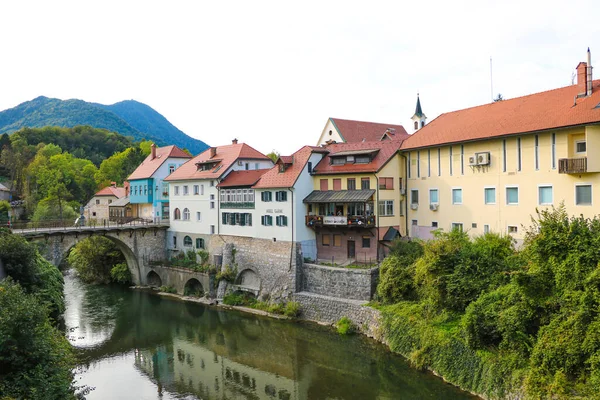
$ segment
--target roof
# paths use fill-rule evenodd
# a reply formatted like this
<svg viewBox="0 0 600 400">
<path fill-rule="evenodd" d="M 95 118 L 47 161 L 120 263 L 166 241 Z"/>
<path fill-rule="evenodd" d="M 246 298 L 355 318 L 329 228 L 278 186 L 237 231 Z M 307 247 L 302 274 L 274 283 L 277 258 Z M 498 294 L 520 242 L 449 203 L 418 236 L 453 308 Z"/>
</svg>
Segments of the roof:
<svg viewBox="0 0 600 400">
<path fill-rule="evenodd" d="M 424 116 L 421 105 L 419 95 L 417 98 L 417 101 L 415 113 L 412 118 L 416 117 L 420 118 Z"/>
<path fill-rule="evenodd" d="M 394 140 L 394 141 L 386 141 L 332 144 L 325 147 L 329 152 L 313 169 L 313 174 L 319 175 L 332 174 L 357 173 L 374 173 L 380 170 L 397 152 L 402 142 Z M 340 155 L 348 154 L 348 152 L 354 152 L 351 154 L 356 154 L 356 150 L 363 153 L 377 151 L 370 163 L 364 164 L 360 163 L 339 165 L 331 165 L 331 158 Z"/>
<path fill-rule="evenodd" d="M 308 195 L 303 201 L 305 203 L 319 203 L 342 202 L 366 202 L 372 197 L 375 192 L 372 188 L 368 190 L 352 190 L 330 191 L 325 191 L 315 190 Z"/>
<path fill-rule="evenodd" d="M 391 241 L 400 236 L 399 230 L 397 228 L 399 227 L 395 227 L 391 226 L 386 230 L 383 229 L 379 229 L 379 240 L 382 241 Z"/>
<path fill-rule="evenodd" d="M 279 157 L 278 163 L 283 163 L 287 165 L 284 171 L 280 173 L 279 164 L 272 168 L 259 179 L 258 183 L 253 187 L 258 189 L 263 188 L 284 188 L 293 187 L 308 161 L 312 153 L 327 153 L 326 149 L 320 147 L 308 146 L 304 146 L 290 156 Z M 291 162 L 284 161 L 286 160 Z"/>
<path fill-rule="evenodd" d="M 124 197 L 114 201 L 110 204 L 109 203 L 109 207 L 123 207 L 129 204 L 130 204 L 130 198 L 128 197 Z"/>
<path fill-rule="evenodd" d="M 126 196 L 126 189 L 122 187 L 109 186 L 104 188 L 97 192 L 94 196 L 113 196 L 118 198 L 118 199 L 122 198 Z"/>
<path fill-rule="evenodd" d="M 380 150 L 378 149 L 366 149 L 362 150 L 353 150 L 341 151 L 334 154 L 333 156 L 338 157 L 338 156 L 357 155 L 372 154 L 376 153 Z"/>
<path fill-rule="evenodd" d="M 7 188 L 7 187 L 0 183 L 0 191 L 9 191 L 11 190 Z"/>
<path fill-rule="evenodd" d="M 191 180 L 198 179 L 218 179 L 228 170 L 231 165 L 239 159 L 246 159 L 272 161 L 268 157 L 246 144 L 242 143 L 236 143 L 228 145 L 209 148 L 184 164 L 178 168 L 165 179 L 165 181 Z M 211 170 L 198 170 L 197 164 L 207 164 L 207 160 L 217 163 Z M 211 156 L 211 149 L 216 149 L 215 154 Z"/>
<path fill-rule="evenodd" d="M 221 188 L 234 187 L 251 186 L 255 184 L 260 178 L 264 174 L 270 170 L 268 169 L 260 169 L 258 170 L 251 170 L 233 171 L 228 174 L 217 186 Z"/>
<path fill-rule="evenodd" d="M 365 141 L 377 141 L 381 139 L 386 132 L 391 129 L 392 137 L 401 140 L 408 138 L 408 134 L 402 125 L 368 122 L 351 120 L 347 120 L 335 118 L 330 118 L 338 131 L 346 143 L 353 143 Z"/>
<path fill-rule="evenodd" d="M 152 160 L 152 154 L 149 154 L 146 158 L 127 179 L 129 180 L 144 179 L 152 177 L 152 176 L 165 161 L 169 158 L 191 158 L 190 155 L 174 145 L 156 148 L 156 157 Z"/>
<path fill-rule="evenodd" d="M 512 99 L 505 100 L 452 112 L 442 114 L 414 134 L 402 143 L 402 149 L 410 149 L 469 141 L 488 139 L 510 135 L 522 134 L 585 124 L 600 122 L 600 80 L 595 80 L 593 84 L 593 92 L 591 96 L 574 100 L 580 91 L 578 86 L 574 85 Z"/>
</svg>

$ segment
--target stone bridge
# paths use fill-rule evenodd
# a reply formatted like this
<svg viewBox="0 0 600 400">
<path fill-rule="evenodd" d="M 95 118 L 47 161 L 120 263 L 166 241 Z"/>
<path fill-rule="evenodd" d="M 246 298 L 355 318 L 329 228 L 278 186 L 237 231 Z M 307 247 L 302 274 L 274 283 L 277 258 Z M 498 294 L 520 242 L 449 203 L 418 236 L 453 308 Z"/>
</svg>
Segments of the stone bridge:
<svg viewBox="0 0 600 400">
<path fill-rule="evenodd" d="M 143 280 L 144 285 L 155 287 L 168 286 L 175 288 L 178 294 L 191 295 L 195 295 L 204 294 L 210 297 L 215 297 L 215 276 L 212 274 L 198 272 L 185 268 L 152 265 L 148 267 L 148 271 Z"/>
<path fill-rule="evenodd" d="M 138 285 L 147 285 L 149 273 L 156 269 L 150 266 L 151 260 L 164 260 L 166 256 L 166 233 L 168 225 L 148 225 L 95 227 L 74 227 L 57 229 L 53 228 L 43 229 L 31 229 L 13 230 L 13 233 L 23 235 L 27 240 L 41 243 L 41 252 L 47 260 L 58 266 L 63 262 L 72 247 L 80 241 L 95 235 L 101 235 L 111 240 L 124 255 L 134 283 Z"/>
</svg>

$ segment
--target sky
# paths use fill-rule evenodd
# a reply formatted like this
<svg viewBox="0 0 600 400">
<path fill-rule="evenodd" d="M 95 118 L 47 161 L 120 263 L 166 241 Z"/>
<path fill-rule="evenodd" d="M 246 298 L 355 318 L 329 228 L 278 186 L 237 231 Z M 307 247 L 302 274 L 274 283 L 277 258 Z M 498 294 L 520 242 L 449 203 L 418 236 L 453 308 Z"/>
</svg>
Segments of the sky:
<svg viewBox="0 0 600 400">
<path fill-rule="evenodd" d="M 570 85 L 578 62 L 586 60 L 587 47 L 591 49 L 592 65 L 600 65 L 600 1 L 509 0 L 501 1 L 280 1 L 144 1 L 124 0 L 30 1 L 1 1 L 0 6 L 0 111 L 42 95 L 62 99 L 74 98 L 106 104 L 132 99 L 148 104 L 187 134 L 211 145 L 228 144 L 234 137 L 265 153 L 275 150 L 288 155 L 304 145 L 315 145 L 329 117 L 403 125 L 410 132 L 418 92 L 429 122 L 442 113 L 484 104 L 500 93 L 506 99 Z M 490 56 L 492 60 L 493 92 L 490 83 Z M 600 68 L 593 78 L 600 78 Z"/>
</svg>

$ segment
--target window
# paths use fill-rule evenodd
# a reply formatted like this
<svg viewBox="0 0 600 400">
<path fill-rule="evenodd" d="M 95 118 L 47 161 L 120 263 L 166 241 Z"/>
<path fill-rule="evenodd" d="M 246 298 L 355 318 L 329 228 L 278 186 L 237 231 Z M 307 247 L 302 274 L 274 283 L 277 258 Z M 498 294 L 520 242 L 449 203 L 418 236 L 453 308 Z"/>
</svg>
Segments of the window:
<svg viewBox="0 0 600 400">
<path fill-rule="evenodd" d="M 333 237 L 333 246 L 336 247 L 341 247 L 342 241 L 342 236 L 339 234 L 334 234 Z"/>
<path fill-rule="evenodd" d="M 382 216 L 393 216 L 394 214 L 394 201 L 392 200 L 381 200 L 383 201 L 379 201 L 379 215 Z"/>
<path fill-rule="evenodd" d="M 503 172 L 506 172 L 507 165 L 506 144 L 506 140 L 504 140 L 502 141 L 503 157 Z"/>
<path fill-rule="evenodd" d="M 419 203 L 419 199 L 418 190 L 416 189 L 411 189 L 411 205 L 418 205 Z"/>
<path fill-rule="evenodd" d="M 553 190 L 552 186 L 548 185 L 544 185 L 546 186 L 538 186 L 538 204 L 541 205 L 549 205 L 553 204 Z"/>
<path fill-rule="evenodd" d="M 390 177 L 391 178 L 379 178 L 379 189 L 386 190 L 392 190 L 394 189 L 394 185 L 393 183 L 394 179 Z"/>
<path fill-rule="evenodd" d="M 577 141 L 575 144 L 575 152 L 578 153 L 585 153 L 586 151 L 586 141 Z"/>
<path fill-rule="evenodd" d="M 510 205 L 514 205 L 518 204 L 519 200 L 519 194 L 518 187 L 507 187 L 506 190 L 506 204 Z"/>
<path fill-rule="evenodd" d="M 472 223 L 472 228 L 477 228 L 477 223 Z"/>
<path fill-rule="evenodd" d="M 576 185 L 575 196 L 575 201 L 576 205 L 592 205 L 592 185 Z"/>
<path fill-rule="evenodd" d="M 337 178 L 338 179 L 333 179 L 333 190 L 338 191 L 342 190 L 341 189 L 341 179 Z"/>
<path fill-rule="evenodd" d="M 534 164 L 535 170 L 539 170 L 539 136 L 537 135 L 535 135 L 534 140 Z"/>
<path fill-rule="evenodd" d="M 371 161 L 370 156 L 356 156 L 355 159 L 355 163 L 360 164 L 365 164 L 370 162 Z"/>
<path fill-rule="evenodd" d="M 331 236 L 327 234 L 323 234 L 322 237 L 322 246 L 330 246 Z"/>
<path fill-rule="evenodd" d="M 362 248 L 370 248 L 371 246 L 371 238 L 368 236 L 363 236 L 362 239 Z"/>
<path fill-rule="evenodd" d="M 175 196 L 179 195 L 179 186 L 176 186 L 174 187 L 175 191 L 174 189 L 174 194 Z"/>
<path fill-rule="evenodd" d="M 169 174 L 173 173 L 175 169 L 175 166 L 171 164 L 170 166 L 169 164 Z"/>
<path fill-rule="evenodd" d="M 196 212 L 196 218 L 198 222 L 201 222 L 201 212 Z"/>
<path fill-rule="evenodd" d="M 214 194 L 210 194 L 210 209 L 214 209 L 215 207 L 215 196 Z"/>
<path fill-rule="evenodd" d="M 187 185 L 184 185 L 183 188 L 183 195 L 187 195 L 189 194 L 189 190 Z"/>
<path fill-rule="evenodd" d="M 460 188 L 453 188 L 452 191 L 452 204 L 462 204 L 462 189 Z"/>
<path fill-rule="evenodd" d="M 307 164 L 307 169 L 309 174 L 312 173 L 312 162 L 309 161 Z"/>
<path fill-rule="evenodd" d="M 483 228 L 484 232 L 484 234 L 488 234 L 490 232 L 490 228 L 488 224 L 485 224 Z"/>
<path fill-rule="evenodd" d="M 196 248 L 200 249 L 204 249 L 205 247 L 204 239 L 202 238 L 197 238 L 196 241 Z"/>
<path fill-rule="evenodd" d="M 554 133 L 552 133 L 551 140 L 551 165 L 552 169 L 556 169 L 556 134 Z"/>
<path fill-rule="evenodd" d="M 111 204 L 112 202 L 112 201 L 110 198 L 108 201 L 108 204 Z"/>
<path fill-rule="evenodd" d="M 354 178 L 348 178 L 347 181 L 347 190 L 356 190 L 356 179 Z"/>
<path fill-rule="evenodd" d="M 177 246 L 177 237 L 175 236 L 173 236 L 173 248 L 176 248 Z"/>
<path fill-rule="evenodd" d="M 183 220 L 190 220 L 190 212 L 188 208 L 184 208 L 183 215 Z"/>
<path fill-rule="evenodd" d="M 521 157 L 521 138 L 517 138 L 517 171 L 521 171 L 522 162 Z"/>
<path fill-rule="evenodd" d="M 286 202 L 287 200 L 287 192 L 285 191 L 277 191 L 276 194 L 276 201 L 281 202 Z M 269 193 L 271 193 L 270 191 Z"/>
<path fill-rule="evenodd" d="M 430 189 L 429 192 L 429 196 L 430 204 L 439 204 L 439 202 L 438 189 Z"/>
<path fill-rule="evenodd" d="M 272 200 L 272 192 L 268 191 L 266 191 L 261 193 L 261 200 L 264 202 L 271 202 Z"/>
<path fill-rule="evenodd" d="M 276 225 L 279 226 L 287 226 L 287 216 L 277 216 L 276 219 Z"/>
<path fill-rule="evenodd" d="M 510 234 L 517 233 L 518 231 L 518 227 L 516 226 L 508 226 L 507 228 L 507 232 Z"/>
<path fill-rule="evenodd" d="M 199 195 L 199 185 L 194 185 L 194 195 Z"/>
<path fill-rule="evenodd" d="M 485 204 L 496 204 L 496 189 L 494 188 L 484 188 L 484 200 Z"/>
<path fill-rule="evenodd" d="M 412 226 L 416 226 L 418 225 L 418 221 L 416 220 L 412 220 L 411 223 Z"/>
<path fill-rule="evenodd" d="M 419 128 L 418 121 L 414 121 L 414 130 L 417 130 Z"/>
<path fill-rule="evenodd" d="M 215 233 L 215 227 L 214 225 L 210 225 L 210 233 L 213 234 Z"/>
<path fill-rule="evenodd" d="M 180 220 L 181 218 L 181 213 L 179 209 L 180 208 L 175 208 L 174 213 L 174 220 Z"/>
<path fill-rule="evenodd" d="M 93 212 L 92 215 L 93 216 L 95 217 L 96 216 L 96 212 Z"/>
<path fill-rule="evenodd" d="M 98 205 L 100 204 L 100 200 L 98 199 L 97 198 L 95 202 L 97 206 Z"/>
<path fill-rule="evenodd" d="M 210 182 L 210 187 L 214 187 L 215 185 L 215 183 L 212 179 Z"/>
<path fill-rule="evenodd" d="M 249 163 L 245 163 L 245 170 L 249 170 Z"/>
<path fill-rule="evenodd" d="M 343 165 L 346 163 L 346 159 L 343 157 L 332 157 L 331 160 L 331 164 L 334 165 Z"/>
<path fill-rule="evenodd" d="M 457 230 L 461 232 L 463 231 L 463 224 L 461 223 L 452 223 L 451 225 L 451 229 L 453 230 Z"/>
<path fill-rule="evenodd" d="M 144 195 L 148 194 L 147 193 L 147 189 L 148 185 L 144 185 Z"/>
<path fill-rule="evenodd" d="M 433 221 L 431 226 L 434 228 L 438 228 L 438 223 L 437 221 Z"/>
<path fill-rule="evenodd" d="M 366 177 L 367 178 L 361 178 L 361 189 L 364 190 L 369 190 L 370 188 L 370 178 Z"/>
<path fill-rule="evenodd" d="M 261 217 L 261 224 L 264 226 L 272 226 L 273 224 L 273 220 L 272 216 L 268 215 L 265 215 Z"/>
<path fill-rule="evenodd" d="M 200 195 L 204 195 L 204 185 L 202 185 L 204 184 L 200 185 Z"/>
<path fill-rule="evenodd" d="M 323 191 L 327 191 L 328 189 L 328 179 L 320 179 L 320 190 Z"/>
<path fill-rule="evenodd" d="M 183 242 L 184 246 L 189 247 L 191 247 L 193 243 L 193 242 L 190 236 L 185 236 Z"/>
</svg>

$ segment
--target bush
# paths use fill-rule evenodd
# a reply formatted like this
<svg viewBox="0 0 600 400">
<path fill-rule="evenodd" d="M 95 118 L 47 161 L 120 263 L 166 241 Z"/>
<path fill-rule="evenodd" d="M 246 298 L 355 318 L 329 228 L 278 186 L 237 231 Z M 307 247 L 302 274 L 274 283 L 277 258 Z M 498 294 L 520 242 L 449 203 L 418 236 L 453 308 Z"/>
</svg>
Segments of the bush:
<svg viewBox="0 0 600 400">
<path fill-rule="evenodd" d="M 349 318 L 345 316 L 344 316 L 336 323 L 336 327 L 338 334 L 343 335 L 348 335 L 354 333 L 356 330 L 355 326 Z"/>
<path fill-rule="evenodd" d="M 232 292 L 225 295 L 223 299 L 223 303 L 227 305 L 236 306 L 248 306 L 256 303 L 256 300 L 251 294 L 243 292 Z"/>
<path fill-rule="evenodd" d="M 234 282 L 236 277 L 237 277 L 237 268 L 232 268 L 228 265 L 226 265 L 219 271 L 217 273 L 215 277 L 217 284 L 222 280 L 232 283 Z"/>
<path fill-rule="evenodd" d="M 172 286 L 161 286 L 159 290 L 160 290 L 160 292 L 170 293 L 172 294 L 176 294 L 177 292 L 176 288 L 175 288 Z"/>
<path fill-rule="evenodd" d="M 285 304 L 283 312 L 284 315 L 291 318 L 295 318 L 299 316 L 300 314 L 301 308 L 300 303 L 294 301 L 290 301 Z"/>
<path fill-rule="evenodd" d="M 209 258 L 209 252 L 205 250 L 199 250 L 198 249 L 197 254 L 200 258 L 200 265 L 205 265 L 207 262 Z"/>
<path fill-rule="evenodd" d="M 126 263 L 118 263 L 111 269 L 110 273 L 112 281 L 122 284 L 127 284 L 131 283 L 131 274 L 129 269 Z"/>
</svg>

